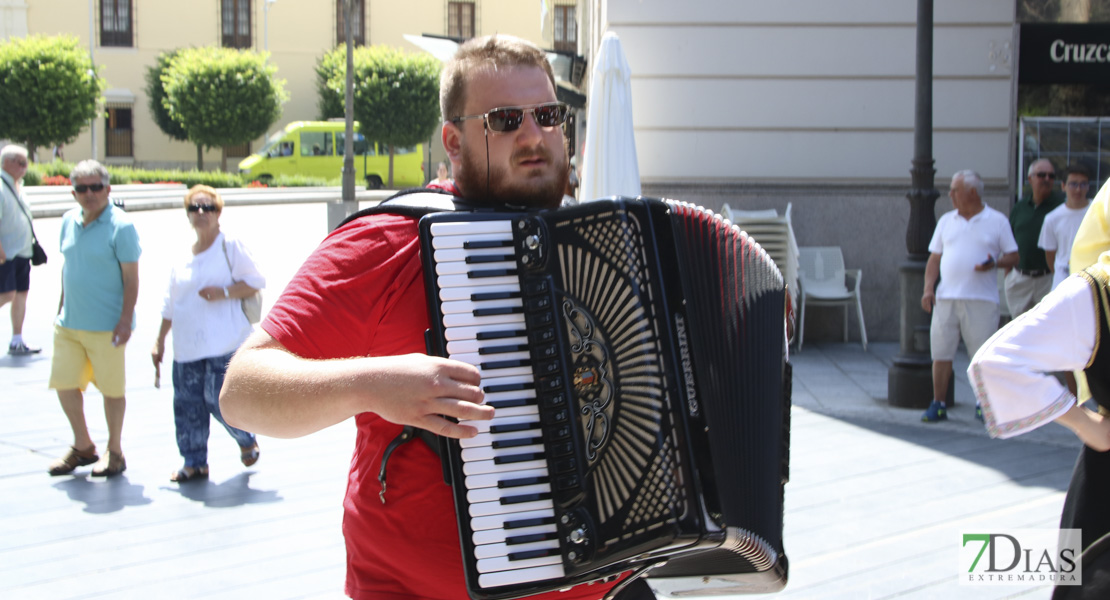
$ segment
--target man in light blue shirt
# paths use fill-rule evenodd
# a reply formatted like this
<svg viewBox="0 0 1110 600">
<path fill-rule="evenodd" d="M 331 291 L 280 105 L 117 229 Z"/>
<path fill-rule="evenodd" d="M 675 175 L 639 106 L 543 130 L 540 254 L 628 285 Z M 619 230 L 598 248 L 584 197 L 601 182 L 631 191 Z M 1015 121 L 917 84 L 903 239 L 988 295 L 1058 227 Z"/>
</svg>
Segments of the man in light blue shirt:
<svg viewBox="0 0 1110 600">
<path fill-rule="evenodd" d="M 12 338 L 8 351 L 10 355 L 21 356 L 38 353 L 42 349 L 28 347 L 22 339 L 22 327 L 26 311 L 32 252 L 32 238 L 31 215 L 20 185 L 28 166 L 27 149 L 10 143 L 0 151 L 0 245 L 0 307 L 11 302 L 10 312 L 12 331 Z"/>
<path fill-rule="evenodd" d="M 123 472 L 127 468 L 120 443 L 125 409 L 124 350 L 134 325 L 134 309 L 138 292 L 138 259 L 141 253 L 137 232 L 126 213 L 109 202 L 110 185 L 108 171 L 96 161 L 88 160 L 77 164 L 70 176 L 74 197 L 81 206 L 65 213 L 61 227 L 60 246 L 64 258 L 62 292 L 55 328 L 50 388 L 55 389 L 74 434 L 74 443 L 66 455 L 50 466 L 50 475 L 63 475 L 100 460 L 87 428 L 83 408 L 83 393 L 89 383 L 94 383 L 104 396 L 105 414 L 109 432 L 107 457 L 92 470 L 92 476 L 112 476 Z"/>
</svg>

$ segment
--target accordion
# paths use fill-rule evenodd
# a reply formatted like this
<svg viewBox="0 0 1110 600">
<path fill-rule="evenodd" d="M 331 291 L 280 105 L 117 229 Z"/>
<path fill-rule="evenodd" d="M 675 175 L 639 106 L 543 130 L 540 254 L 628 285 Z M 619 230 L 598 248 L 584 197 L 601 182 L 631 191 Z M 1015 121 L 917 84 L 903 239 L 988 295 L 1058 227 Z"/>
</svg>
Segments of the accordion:
<svg viewBox="0 0 1110 600">
<path fill-rule="evenodd" d="M 551 212 L 435 213 L 422 218 L 419 226 L 432 327 L 428 334 L 431 353 L 473 364 L 480 370 L 486 402 L 496 408 L 492 421 L 468 421 L 481 432 L 473 439 L 446 441 L 444 467 L 454 491 L 468 591 L 476 599 L 514 598 L 563 588 L 633 570 L 649 570 L 649 577 L 723 576 L 751 592 L 777 591 L 786 584 L 787 562 L 782 543 L 783 492 L 788 473 L 789 415 L 789 366 L 785 359 L 785 293 L 782 275 L 767 254 L 743 232 L 704 208 L 669 200 L 613 198 Z"/>
</svg>

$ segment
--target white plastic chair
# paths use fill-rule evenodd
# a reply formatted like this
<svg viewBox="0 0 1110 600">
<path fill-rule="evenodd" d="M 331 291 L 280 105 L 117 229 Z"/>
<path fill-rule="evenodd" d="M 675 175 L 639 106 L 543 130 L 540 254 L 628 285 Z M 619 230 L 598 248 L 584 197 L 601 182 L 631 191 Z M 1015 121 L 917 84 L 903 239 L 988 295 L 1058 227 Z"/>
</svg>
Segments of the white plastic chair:
<svg viewBox="0 0 1110 600">
<path fill-rule="evenodd" d="M 858 314 L 862 347 L 866 350 L 867 338 L 860 296 L 861 269 L 845 270 L 842 253 L 840 247 L 800 247 L 799 252 L 800 313 L 797 336 L 799 351 L 801 351 L 804 335 L 806 306 L 844 306 L 844 341 L 848 342 L 848 307 L 854 303 Z M 853 280 L 850 288 L 847 279 Z"/>
</svg>

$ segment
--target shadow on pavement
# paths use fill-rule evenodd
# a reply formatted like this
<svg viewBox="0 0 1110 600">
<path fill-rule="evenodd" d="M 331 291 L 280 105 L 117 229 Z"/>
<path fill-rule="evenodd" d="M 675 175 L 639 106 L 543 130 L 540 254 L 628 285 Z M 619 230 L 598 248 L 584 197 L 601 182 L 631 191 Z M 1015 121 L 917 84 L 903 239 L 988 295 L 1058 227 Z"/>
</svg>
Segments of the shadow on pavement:
<svg viewBox="0 0 1110 600">
<path fill-rule="evenodd" d="M 856 417 L 848 418 L 842 415 L 826 414 L 824 416 L 838 420 L 868 431 L 918 445 L 933 451 L 942 453 L 956 459 L 975 463 L 999 472 L 1018 485 L 1031 485 L 1066 491 L 1079 450 L 1078 440 L 1073 448 L 1019 439 L 993 439 L 980 434 L 910 425 Z M 923 476 L 935 476 L 942 480 L 944 476 L 944 471 L 931 471 L 929 467 L 923 466 Z"/>
<path fill-rule="evenodd" d="M 142 506 L 152 503 L 152 499 L 145 497 L 144 486 L 130 483 L 124 474 L 102 480 L 92 480 L 83 474 L 52 484 L 55 488 L 65 492 L 71 500 L 85 503 L 84 512 L 95 514 L 105 514 L 119 511 L 128 506 Z"/>
<path fill-rule="evenodd" d="M 203 502 L 206 507 L 215 508 L 227 508 L 250 504 L 278 502 L 283 500 L 276 491 L 250 489 L 250 478 L 254 472 L 245 472 L 220 483 L 215 483 L 208 479 L 195 480 L 179 484 L 174 487 L 168 486 L 161 488 L 169 491 L 179 493 L 182 497 L 198 502 Z"/>
</svg>

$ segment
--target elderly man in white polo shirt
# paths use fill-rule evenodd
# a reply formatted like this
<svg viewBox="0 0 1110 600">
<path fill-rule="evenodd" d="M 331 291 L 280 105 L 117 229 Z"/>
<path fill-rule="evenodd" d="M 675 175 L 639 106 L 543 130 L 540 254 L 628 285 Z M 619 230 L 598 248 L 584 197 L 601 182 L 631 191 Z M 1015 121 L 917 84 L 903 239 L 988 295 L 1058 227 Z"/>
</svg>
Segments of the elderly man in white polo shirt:
<svg viewBox="0 0 1110 600">
<path fill-rule="evenodd" d="M 996 268 L 1008 269 L 1018 263 L 1018 247 L 1006 217 L 983 203 L 982 197 L 984 185 L 979 175 L 973 170 L 962 170 L 953 176 L 949 192 L 955 210 L 945 213 L 938 222 L 929 245 L 930 256 L 926 267 L 922 308 L 932 314 L 930 333 L 934 398 L 922 417 L 922 421 L 935 422 L 947 419 L 947 389 L 952 376 L 952 362 L 962 335 L 969 357 L 997 330 L 999 321 L 999 298 Z M 977 405 L 976 416 L 981 419 L 981 412 Z"/>
</svg>

